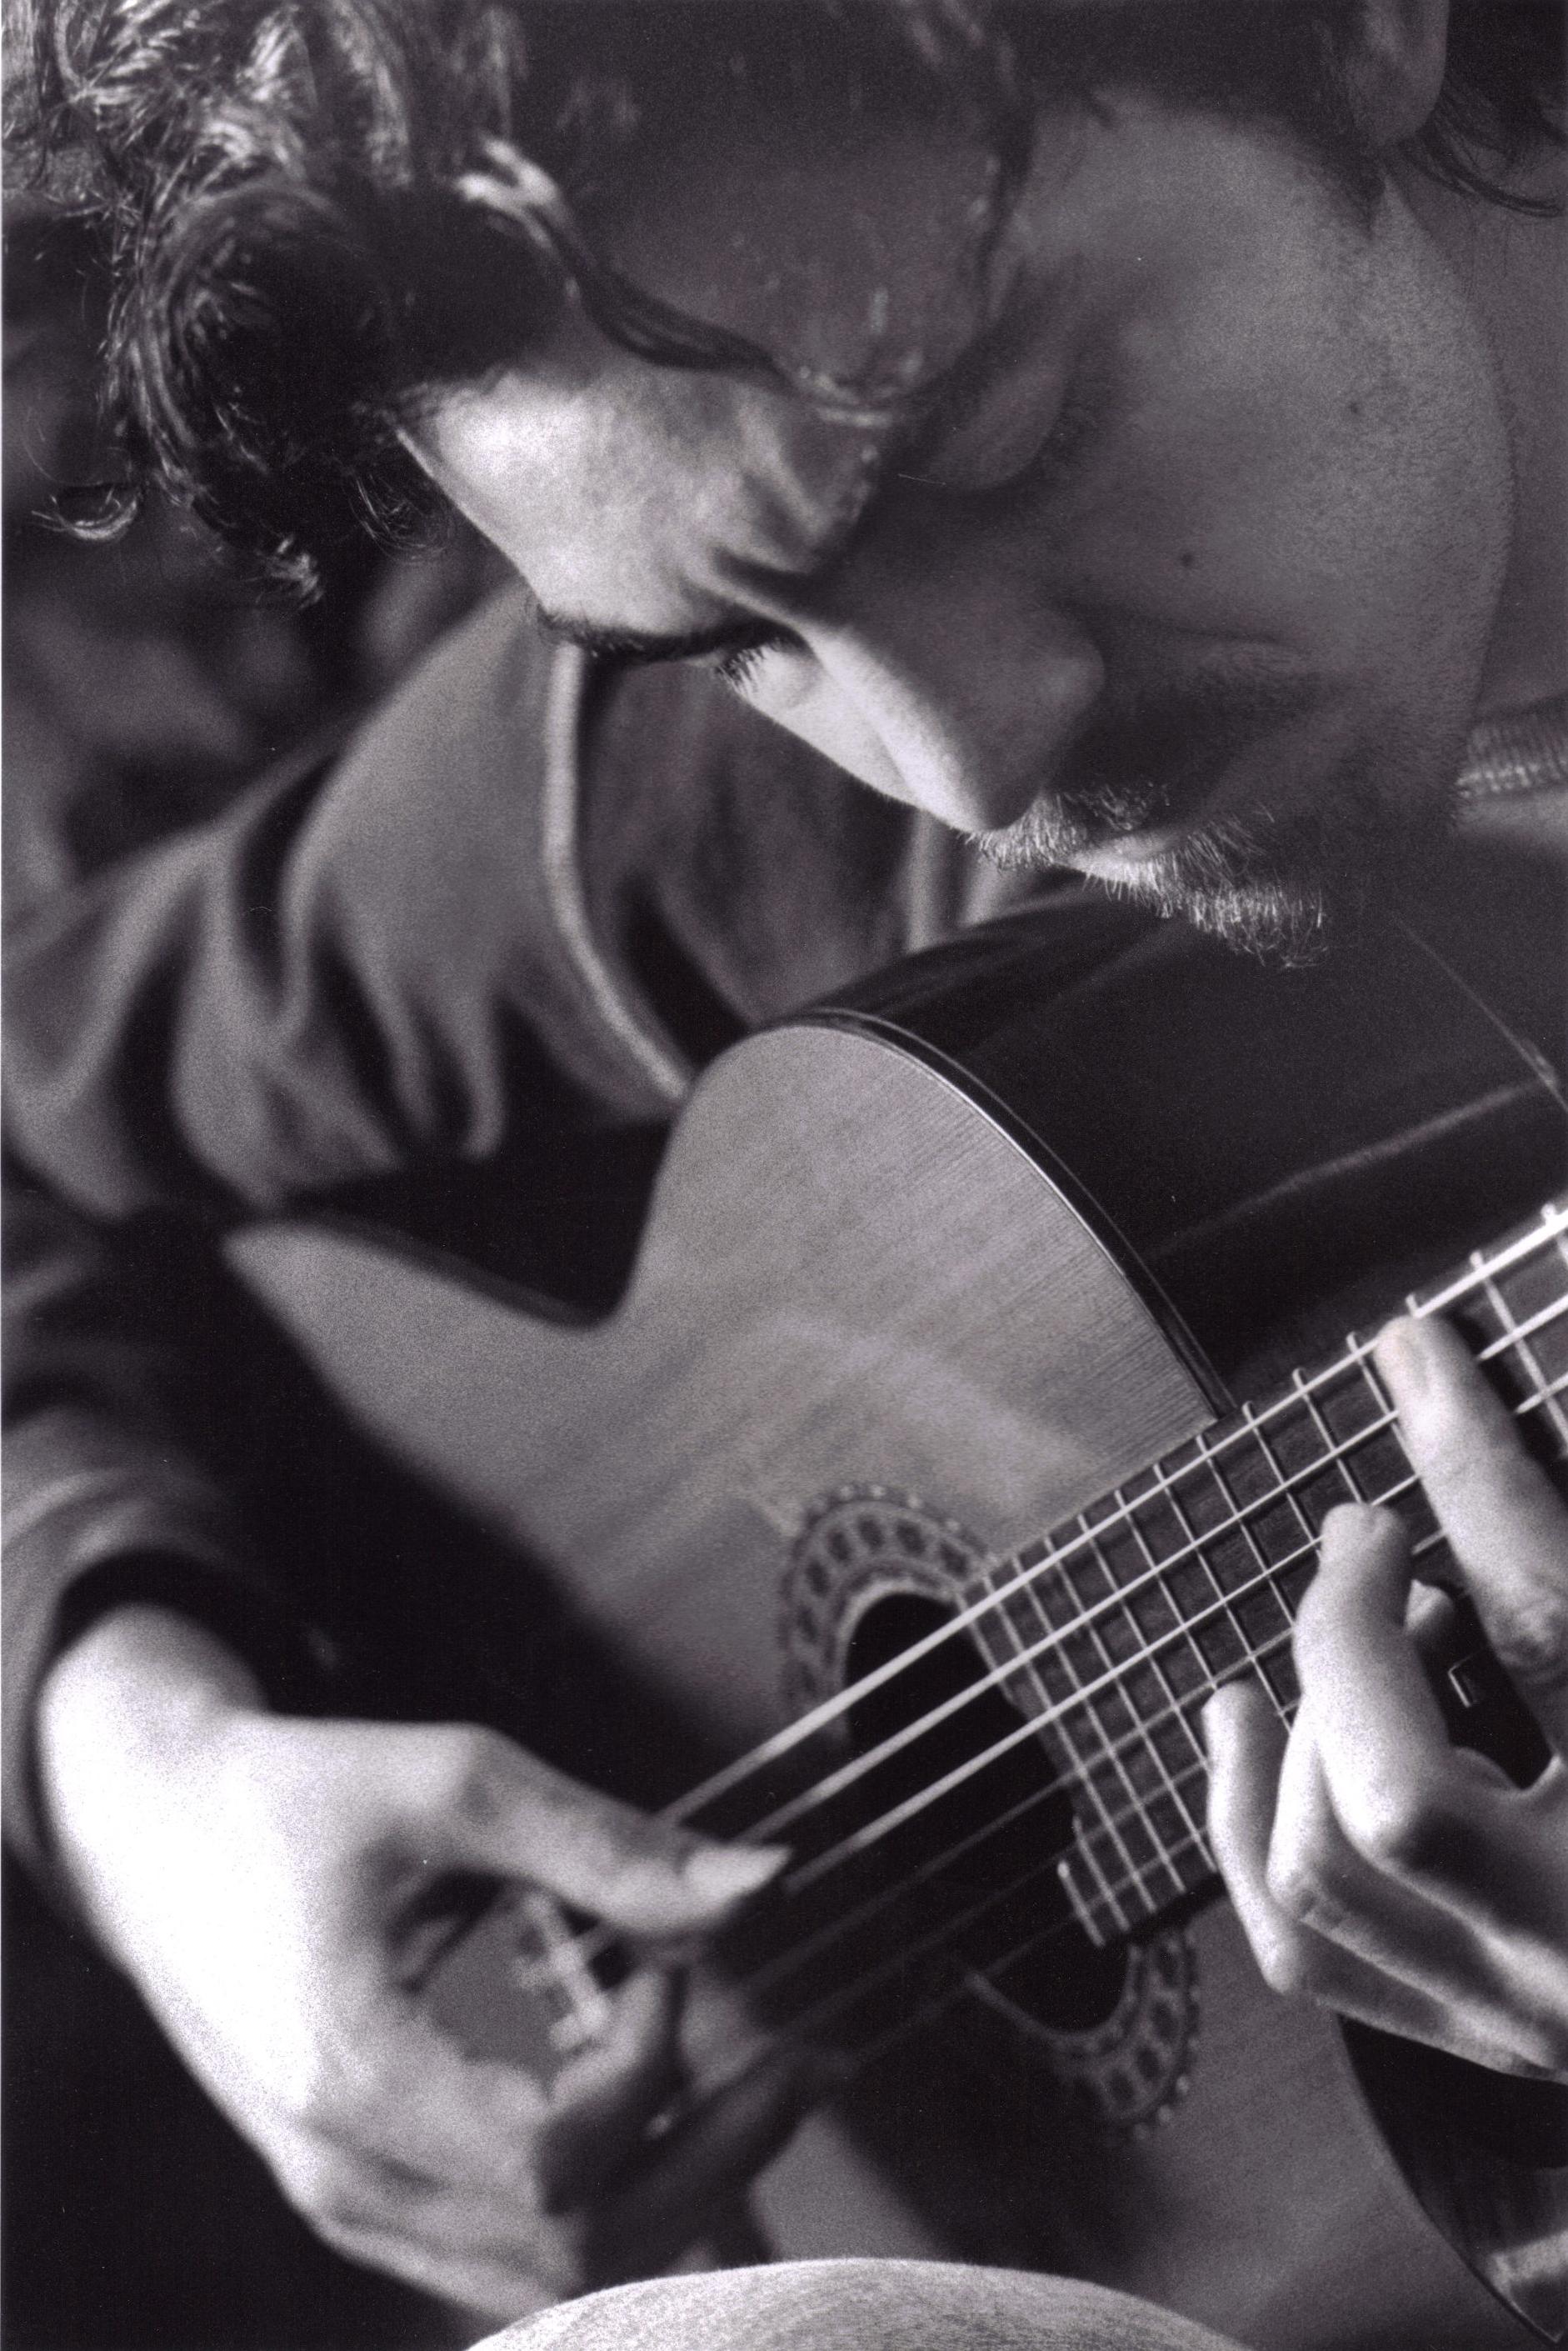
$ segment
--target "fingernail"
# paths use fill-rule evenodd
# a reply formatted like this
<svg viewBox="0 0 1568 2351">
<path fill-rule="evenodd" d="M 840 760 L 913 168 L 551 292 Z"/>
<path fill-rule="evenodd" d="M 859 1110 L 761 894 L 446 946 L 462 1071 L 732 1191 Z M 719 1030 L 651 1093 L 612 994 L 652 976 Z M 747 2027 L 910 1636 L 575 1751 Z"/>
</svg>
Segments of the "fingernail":
<svg viewBox="0 0 1568 2351">
<path fill-rule="evenodd" d="M 682 1874 L 691 1889 L 710 1903 L 737 1902 L 755 1894 L 778 1875 L 788 1859 L 788 1848 L 777 1845 L 752 1846 L 701 1844 L 684 1862 Z"/>
<path fill-rule="evenodd" d="M 1409 1318 L 1402 1318 L 1386 1325 L 1375 1343 L 1376 1359 L 1393 1383 L 1409 1397 L 1424 1394 L 1429 1374 L 1424 1334 L 1419 1324 Z"/>
<path fill-rule="evenodd" d="M 1371 1532 L 1383 1515 L 1377 1507 L 1357 1502 L 1340 1502 L 1333 1505 L 1324 1514 L 1319 1529 L 1320 1551 L 1326 1553 Z"/>
<path fill-rule="evenodd" d="M 1248 1703 L 1247 1686 L 1239 1680 L 1231 1680 L 1221 1685 L 1202 1705 L 1198 1715 L 1198 1722 L 1209 1759 L 1214 1760 L 1218 1750 L 1234 1745 L 1239 1734 L 1238 1717 Z"/>
</svg>

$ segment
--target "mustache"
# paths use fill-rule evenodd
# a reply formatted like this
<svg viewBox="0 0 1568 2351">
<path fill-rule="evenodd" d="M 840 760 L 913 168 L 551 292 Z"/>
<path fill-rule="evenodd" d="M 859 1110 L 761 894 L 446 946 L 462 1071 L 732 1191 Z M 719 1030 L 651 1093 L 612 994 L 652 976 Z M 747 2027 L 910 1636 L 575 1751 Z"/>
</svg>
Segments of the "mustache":
<svg viewBox="0 0 1568 2351">
<path fill-rule="evenodd" d="M 1196 816 L 1163 847 L 1121 872 L 1100 872 L 1100 884 L 1166 918 L 1177 916 L 1238 949 L 1288 967 L 1315 962 L 1343 926 L 1359 922 L 1377 896 L 1419 869 L 1443 836 L 1417 796 L 1386 788 L 1399 767 L 1386 740 L 1376 738 L 1355 744 L 1282 804 L 1258 803 Z M 1092 814 L 1085 816 L 1053 792 L 1042 795 L 1012 826 L 977 839 L 977 845 L 1005 868 L 1034 870 L 1073 862 L 1073 844 L 1102 846 L 1118 809 L 1160 808 L 1172 794 L 1158 782 L 1128 789 L 1116 766 L 1096 765 L 1070 779 Z M 1302 695 L 1292 681 L 1271 681 L 1262 691 L 1211 705 L 1212 721 L 1182 739 L 1204 747 L 1187 772 L 1200 780 L 1204 761 L 1212 775 L 1216 747 L 1242 737 L 1302 709 Z M 1125 751 L 1108 726 L 1103 736 L 1119 762 Z"/>
<path fill-rule="evenodd" d="M 1310 679 L 1251 668 L 1235 674 L 1202 673 L 1158 686 L 1113 686 L 1103 695 L 1021 821 L 1027 830 L 1032 861 L 1043 851 L 1057 861 L 1091 849 L 1110 838 L 1141 831 L 1180 811 L 1181 801 L 1199 797 L 1214 772 L 1264 731 L 1303 716 L 1318 697 Z M 978 846 L 1002 862 L 1010 862 L 1010 828 L 978 837 Z"/>
</svg>

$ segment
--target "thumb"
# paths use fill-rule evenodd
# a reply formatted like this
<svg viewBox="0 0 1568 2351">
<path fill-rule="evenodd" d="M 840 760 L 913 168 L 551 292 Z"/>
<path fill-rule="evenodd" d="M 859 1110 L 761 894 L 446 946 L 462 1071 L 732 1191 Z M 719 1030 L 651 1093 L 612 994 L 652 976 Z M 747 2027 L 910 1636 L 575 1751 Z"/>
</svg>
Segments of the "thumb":
<svg viewBox="0 0 1568 2351">
<path fill-rule="evenodd" d="M 441 1785 L 433 1790 L 447 1858 L 505 1876 L 525 1878 L 629 1933 L 659 1938 L 714 1930 L 774 1877 L 788 1857 L 784 1847 L 722 1844 L 639 1812 L 568 1777 L 496 1733 L 478 1729 L 436 1735 L 452 1743 Z"/>
</svg>

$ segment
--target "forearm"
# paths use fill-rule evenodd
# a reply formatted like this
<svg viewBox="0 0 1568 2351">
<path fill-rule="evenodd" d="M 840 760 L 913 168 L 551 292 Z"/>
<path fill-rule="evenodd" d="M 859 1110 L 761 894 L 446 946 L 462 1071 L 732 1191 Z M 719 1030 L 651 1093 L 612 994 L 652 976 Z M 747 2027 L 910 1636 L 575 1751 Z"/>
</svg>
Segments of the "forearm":
<svg viewBox="0 0 1568 2351">
<path fill-rule="evenodd" d="M 335 760 L 262 784 L 222 818 L 49 903 L 15 930 L 8 958 L 8 1091 L 15 1147 L 34 1176 L 80 1209 L 110 1221 L 158 1206 L 218 1219 L 278 1210 L 409 1169 L 548 1152 L 554 1134 L 669 1113 L 669 1100 L 605 1047 L 552 910 L 539 832 L 550 665 L 514 601 L 501 600 L 452 638 Z"/>
<path fill-rule="evenodd" d="M 205 2088 L 265 2158 L 291 2201 L 341 2250 L 472 2304 L 505 2313 L 555 2292 L 670 2260 L 787 2132 L 808 2088 L 792 2064 L 762 2066 L 716 2091 L 670 2132 L 659 2127 L 679 2078 L 679 1994 L 667 1974 L 643 1970 L 618 1998 L 609 2034 L 544 2087 L 514 2065 L 468 2056 L 423 2004 L 421 1988 L 442 1949 L 472 1921 L 475 1886 L 538 1882 L 637 1937 L 682 1942 L 723 1920 L 778 1865 L 778 1854 L 719 1849 L 578 1787 L 511 1743 L 472 1726 L 306 1720 L 267 1709 L 254 1676 L 210 1633 L 166 1610 L 131 1607 L 103 1618 L 57 1660 L 45 1682 L 38 1723 L 44 1799 L 80 1906 Z"/>
<path fill-rule="evenodd" d="M 239 1654 L 279 1703 L 311 1704 L 319 1693 L 327 1651 L 310 1621 L 310 1600 L 269 1574 L 219 1458 L 213 1434 L 224 1405 L 208 1351 L 224 1366 L 244 1354 L 241 1337 L 219 1338 L 210 1312 L 186 1308 L 167 1251 L 137 1252 L 32 1187 L 8 1182 L 6 1194 L 5 1593 L 5 1828 L 10 1842 L 46 1877 L 52 1860 L 39 1816 L 33 1729 L 39 1691 L 56 1659 L 110 1610 L 151 1603 L 201 1624 Z"/>
</svg>

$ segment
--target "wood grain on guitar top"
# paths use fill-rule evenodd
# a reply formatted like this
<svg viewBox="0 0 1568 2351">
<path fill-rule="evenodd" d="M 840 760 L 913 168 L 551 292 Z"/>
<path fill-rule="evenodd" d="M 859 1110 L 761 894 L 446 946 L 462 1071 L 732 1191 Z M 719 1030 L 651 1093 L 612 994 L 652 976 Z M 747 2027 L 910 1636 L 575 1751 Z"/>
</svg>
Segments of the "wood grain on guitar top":
<svg viewBox="0 0 1568 2351">
<path fill-rule="evenodd" d="M 514 1311 L 408 1264 L 388 1283 L 384 1256 L 316 1228 L 257 1228 L 234 1246 L 249 1276 L 368 1427 L 567 1578 L 583 1604 L 731 1740 L 752 1743 L 782 1719 L 774 1625 L 781 1549 L 814 1499 L 853 1477 L 879 1476 L 931 1498 L 1000 1550 L 1069 1510 L 1210 1417 L 1210 1407 L 1112 1260 L 1022 1149 L 943 1079 L 870 1038 L 802 1027 L 761 1036 L 715 1068 L 683 1122 L 660 1179 L 660 1201 L 630 1293 L 611 1323 L 581 1331 L 521 1322 Z M 900 1458 L 889 1453 L 889 1416 L 900 1430 Z"/>
<path fill-rule="evenodd" d="M 1079 1510 L 1212 1420 L 1217 1392 L 1136 1275 L 996 1102 L 995 1070 L 971 1089 L 877 1019 L 788 1024 L 737 1047 L 703 1081 L 668 1154 L 635 1278 L 613 1315 L 588 1328 L 546 1322 L 372 1241 L 305 1223 L 252 1228 L 230 1244 L 231 1259 L 366 1430 L 566 1584 L 577 1609 L 727 1750 L 753 1747 L 785 1719 L 776 1622 L 785 1558 L 814 1507 L 841 1488 L 877 1484 L 955 1520 L 998 1555 Z M 929 2122 L 943 2164 L 970 2171 L 949 2244 L 1101 2278 L 1205 2319 L 1263 2351 L 1480 2351 L 1531 2339 L 1424 2219 L 1364 2101 L 1334 2023 L 1263 1989 L 1228 1909 L 1214 1903 L 1189 1923 L 1200 1995 L 1186 2080 L 1155 2127 L 1120 2138 L 1083 2131 L 1046 2080 L 1020 2064 L 967 2137 L 960 2100 L 945 2104 L 943 2032 L 931 2043 Z M 905 2182 L 918 2203 L 935 2164 L 928 2145 Z"/>
</svg>

